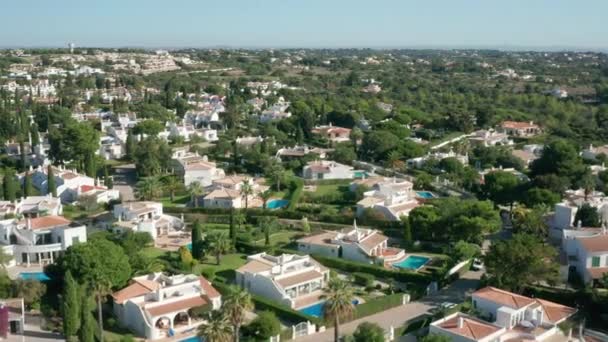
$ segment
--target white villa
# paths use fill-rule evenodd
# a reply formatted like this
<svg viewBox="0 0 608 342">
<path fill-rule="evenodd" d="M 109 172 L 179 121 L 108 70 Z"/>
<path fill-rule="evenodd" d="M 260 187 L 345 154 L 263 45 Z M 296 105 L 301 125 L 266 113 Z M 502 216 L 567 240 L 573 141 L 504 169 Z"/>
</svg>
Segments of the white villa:
<svg viewBox="0 0 608 342">
<path fill-rule="evenodd" d="M 576 309 L 541 299 L 531 298 L 516 294 L 493 287 L 486 287 L 473 293 L 472 298 L 473 307 L 484 316 L 487 320 L 480 319 L 458 312 L 436 321 L 432 323 L 429 329 L 429 333 L 447 336 L 453 341 L 469 341 L 490 342 L 513 341 L 548 341 L 567 340 L 558 325 L 576 313 Z"/>
<path fill-rule="evenodd" d="M 118 221 L 113 223 L 112 231 L 119 232 L 123 232 L 129 230 L 136 232 L 146 232 L 150 234 L 154 240 L 161 236 L 179 235 L 181 230 L 185 226 L 183 220 L 163 213 L 163 203 L 147 201 L 133 201 L 114 205 L 113 210 L 114 218 Z"/>
<path fill-rule="evenodd" d="M 469 162 L 468 154 L 462 155 L 455 152 L 451 150 L 448 152 L 434 152 L 430 153 L 425 156 L 413 158 L 406 160 L 407 166 L 413 168 L 420 168 L 429 160 L 435 159 L 436 160 L 442 160 L 448 158 L 454 158 L 462 164 L 466 166 Z"/>
<path fill-rule="evenodd" d="M 376 230 L 358 228 L 355 222 L 352 228 L 338 231 L 325 231 L 322 233 L 302 238 L 297 241 L 299 251 L 308 254 L 317 254 L 330 257 L 339 257 L 350 260 L 371 264 L 378 264 L 387 266 L 406 258 L 405 251 L 399 248 L 388 247 L 388 238 L 380 232 Z"/>
<path fill-rule="evenodd" d="M 595 146 L 591 145 L 588 148 L 583 150 L 581 154 L 581 155 L 584 159 L 591 160 L 596 160 L 596 158 L 600 155 L 608 156 L 608 145 L 599 146 Z"/>
<path fill-rule="evenodd" d="M 555 239 L 561 239 L 563 229 L 568 229 L 579 224 L 573 220 L 575 220 L 576 213 L 583 204 L 588 204 L 597 209 L 600 216 L 601 221 L 605 222 L 608 221 L 608 198 L 601 192 L 595 191 L 587 195 L 585 200 L 585 194 L 583 189 L 579 189 L 577 190 L 566 190 L 563 200 L 555 205 L 553 219 L 550 226 L 550 236 Z"/>
<path fill-rule="evenodd" d="M 203 206 L 207 208 L 244 208 L 246 203 L 248 207 L 261 207 L 262 201 L 259 197 L 259 193 L 266 191 L 269 187 L 265 185 L 261 184 L 260 180 L 243 175 L 232 175 L 213 180 L 208 192 L 203 199 Z M 242 189 L 244 184 L 251 185 L 252 193 L 245 198 Z"/>
<path fill-rule="evenodd" d="M 357 216 L 362 216 L 366 209 L 371 209 L 382 214 L 387 220 L 398 221 L 404 216 L 408 216 L 411 210 L 412 210 L 420 205 L 413 190 L 413 184 L 407 180 L 401 179 L 378 177 L 356 180 L 349 186 L 352 192 L 357 186 L 362 185 L 368 186 L 372 189 L 364 193 L 364 198 L 357 203 Z"/>
<path fill-rule="evenodd" d="M 514 143 L 509 137 L 506 133 L 501 133 L 491 129 L 489 130 L 479 130 L 472 133 L 468 138 L 470 142 L 476 145 L 482 146 L 486 147 L 499 145 L 503 146 L 508 145 L 513 145 Z"/>
<path fill-rule="evenodd" d="M 350 141 L 350 135 L 351 129 L 345 128 L 344 127 L 334 126 L 330 123 L 329 125 L 319 126 L 313 128 L 312 132 L 322 136 L 328 140 L 335 143 L 346 142 Z"/>
<path fill-rule="evenodd" d="M 149 340 L 155 340 L 193 331 L 200 325 L 204 323 L 204 319 L 194 314 L 193 309 L 219 310 L 222 303 L 220 293 L 203 277 L 191 274 L 187 275 L 182 274 L 170 276 L 160 273 L 154 273 L 133 278 L 128 286 L 112 294 L 113 300 L 113 311 L 121 325 L 127 327 L 139 337 Z"/>
<path fill-rule="evenodd" d="M 312 149 L 305 145 L 301 146 L 285 147 L 278 149 L 275 157 L 280 160 L 289 159 L 301 158 L 307 155 L 312 154 L 316 154 L 321 159 L 325 159 L 328 154 L 334 150 L 330 149 L 326 149 L 314 147 Z"/>
<path fill-rule="evenodd" d="M 303 256 L 291 254 L 283 254 L 279 256 L 272 256 L 264 253 L 248 256 L 248 262 L 236 270 L 236 283 L 247 291 L 285 305 L 295 309 L 307 306 L 318 301 L 323 292 L 322 290 L 329 280 L 329 270 L 307 255 Z"/>
<path fill-rule="evenodd" d="M 189 152 L 185 149 L 176 149 L 173 154 L 174 166 L 174 170 L 177 175 L 183 178 L 185 186 L 187 186 L 194 182 L 198 182 L 203 186 L 210 186 L 213 181 L 225 177 L 225 174 L 223 169 L 217 167 L 216 163 L 210 162 L 206 156 L 201 156 L 196 153 Z"/>
<path fill-rule="evenodd" d="M 608 272 L 608 235 L 605 227 L 597 228 L 593 228 L 575 227 L 575 228 L 563 230 L 562 247 L 563 256 L 567 263 L 568 270 L 562 270 L 562 274 L 565 278 L 572 272 L 576 272 L 584 282 L 593 284 L 597 280 L 601 279 L 604 274 Z"/>
<path fill-rule="evenodd" d="M 541 129 L 538 125 L 531 121 L 529 122 L 509 121 L 505 121 L 501 123 L 498 129 L 501 132 L 506 134 L 510 136 L 521 137 L 531 137 L 541 133 Z"/>
<path fill-rule="evenodd" d="M 209 128 L 201 128 L 197 129 L 194 125 L 186 123 L 186 120 L 183 120 L 181 125 L 172 122 L 168 123 L 166 128 L 169 138 L 176 137 L 182 137 L 186 141 L 190 141 L 192 137 L 197 136 L 209 142 L 217 141 L 219 139 L 217 134 L 217 130 Z"/>
<path fill-rule="evenodd" d="M 38 264 L 43 265 L 52 263 L 61 253 L 74 244 L 87 241 L 86 226 L 82 225 L 76 225 L 71 221 L 61 216 L 44 216 L 35 218 L 25 218 L 24 220 L 10 219 L 0 221 L 0 245 L 3 245 L 4 251 L 13 256 L 12 265 L 24 265 L 29 267 L 32 264 Z"/>
<path fill-rule="evenodd" d="M 46 215 L 62 215 L 63 211 L 63 207 L 60 200 L 49 195 L 45 196 L 27 196 L 29 197 L 19 199 L 15 202 L 5 201 L 0 201 L 0 216 L 13 215 L 23 215 L 29 217 L 36 217 Z"/>
<path fill-rule="evenodd" d="M 111 192 L 104 198 L 113 199 L 118 199 L 118 192 L 106 188 L 98 185 L 100 182 L 93 178 L 80 174 L 74 170 L 68 170 L 61 168 L 53 167 L 53 174 L 55 178 L 57 196 L 65 203 L 70 203 L 76 201 L 80 195 L 82 186 L 94 187 Z M 33 186 L 41 193 L 46 194 L 48 191 L 48 167 L 39 167 L 34 170 L 30 171 Z M 20 182 L 24 182 L 25 173 L 18 174 Z"/>
<path fill-rule="evenodd" d="M 303 167 L 303 178 L 310 180 L 339 179 L 351 179 L 355 177 L 354 171 L 353 167 L 335 162 L 336 161 L 329 161 L 320 160 L 308 162 L 306 166 Z"/>
</svg>

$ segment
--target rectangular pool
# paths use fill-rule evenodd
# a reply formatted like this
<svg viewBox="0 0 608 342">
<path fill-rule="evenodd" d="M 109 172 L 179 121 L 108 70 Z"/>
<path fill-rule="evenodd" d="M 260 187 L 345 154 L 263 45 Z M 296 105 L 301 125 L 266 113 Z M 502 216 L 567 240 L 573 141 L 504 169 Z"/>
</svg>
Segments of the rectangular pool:
<svg viewBox="0 0 608 342">
<path fill-rule="evenodd" d="M 19 278 L 20 278 L 24 280 L 33 280 L 42 282 L 49 281 L 50 277 L 43 272 L 23 272 L 19 274 Z"/>
<path fill-rule="evenodd" d="M 286 207 L 289 205 L 289 201 L 288 200 L 278 199 L 272 199 L 274 200 L 270 200 L 267 204 L 267 208 L 270 209 L 278 209 Z"/>
<path fill-rule="evenodd" d="M 429 260 L 430 262 L 430 258 L 422 256 L 411 255 L 398 263 L 391 264 L 395 267 L 410 270 L 417 270 L 424 266 Z"/>
<path fill-rule="evenodd" d="M 298 311 L 304 314 L 315 317 L 323 317 L 324 313 L 324 309 L 325 301 L 323 301 L 304 308 L 299 309 Z M 359 300 L 353 300 L 352 304 L 354 305 L 358 305 L 359 304 Z"/>
<path fill-rule="evenodd" d="M 426 191 L 416 191 L 417 196 L 424 199 L 432 199 L 436 197 L 432 192 Z"/>
</svg>

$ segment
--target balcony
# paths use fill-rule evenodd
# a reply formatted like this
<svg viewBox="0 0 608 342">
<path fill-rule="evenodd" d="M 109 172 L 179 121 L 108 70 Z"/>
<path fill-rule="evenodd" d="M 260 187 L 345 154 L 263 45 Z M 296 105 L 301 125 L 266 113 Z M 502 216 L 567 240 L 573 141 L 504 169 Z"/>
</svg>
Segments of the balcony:
<svg viewBox="0 0 608 342">
<path fill-rule="evenodd" d="M 55 252 L 64 250 L 61 243 L 54 243 L 56 244 L 33 245 L 14 245 L 14 253 L 36 253 Z"/>
</svg>

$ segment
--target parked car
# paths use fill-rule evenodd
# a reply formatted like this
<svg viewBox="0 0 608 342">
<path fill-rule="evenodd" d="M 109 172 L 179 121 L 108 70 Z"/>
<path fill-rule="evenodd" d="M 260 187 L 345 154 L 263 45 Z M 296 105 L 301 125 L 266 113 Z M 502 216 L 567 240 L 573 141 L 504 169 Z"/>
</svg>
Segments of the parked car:
<svg viewBox="0 0 608 342">
<path fill-rule="evenodd" d="M 484 269 L 484 265 L 482 261 L 481 260 L 476 258 L 477 259 L 474 259 L 473 263 L 471 268 L 475 271 L 479 271 Z"/>
<path fill-rule="evenodd" d="M 440 304 L 440 308 L 446 310 L 448 310 L 456 307 L 457 305 L 457 304 L 450 302 L 444 302 Z"/>
</svg>

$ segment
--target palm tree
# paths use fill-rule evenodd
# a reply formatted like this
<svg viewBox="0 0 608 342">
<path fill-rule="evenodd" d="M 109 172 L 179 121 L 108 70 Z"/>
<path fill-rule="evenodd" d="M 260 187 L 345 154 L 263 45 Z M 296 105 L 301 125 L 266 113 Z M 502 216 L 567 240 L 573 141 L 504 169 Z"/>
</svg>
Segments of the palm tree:
<svg viewBox="0 0 608 342">
<path fill-rule="evenodd" d="M 201 183 L 197 181 L 190 183 L 188 187 L 188 189 L 191 197 L 191 201 L 193 202 L 195 207 L 198 207 L 198 198 L 204 194 L 204 189 Z"/>
<path fill-rule="evenodd" d="M 249 197 L 253 194 L 253 189 L 252 184 L 251 184 L 249 179 L 245 179 L 242 183 L 240 191 L 242 197 L 244 198 L 245 202 L 245 209 L 249 208 L 248 207 L 248 201 Z"/>
<path fill-rule="evenodd" d="M 152 200 L 160 197 L 162 189 L 159 182 L 157 178 L 153 177 L 146 177 L 140 181 L 136 184 L 135 195 L 138 199 L 143 200 Z"/>
<path fill-rule="evenodd" d="M 268 189 L 260 193 L 259 196 L 263 201 L 263 209 L 265 210 L 267 207 L 267 203 L 271 196 L 272 196 L 272 192 Z"/>
<path fill-rule="evenodd" d="M 230 342 L 232 335 L 232 329 L 227 319 L 222 313 L 217 311 L 213 311 L 206 323 L 199 326 L 197 335 L 202 338 L 207 342 Z"/>
<path fill-rule="evenodd" d="M 240 334 L 240 329 L 244 321 L 246 311 L 250 311 L 254 309 L 254 307 L 251 295 L 247 292 L 238 287 L 234 287 L 224 302 L 223 311 L 229 321 L 233 326 L 234 338 L 234 342 L 239 342 Z"/>
<path fill-rule="evenodd" d="M 209 235 L 209 253 L 216 255 L 216 261 L 217 265 L 220 265 L 221 259 L 220 261 L 221 255 L 226 253 L 231 250 L 231 245 L 230 240 L 225 232 L 222 231 Z"/>
<path fill-rule="evenodd" d="M 348 283 L 338 278 L 334 278 L 329 281 L 328 285 L 324 291 L 325 293 L 323 297 L 327 300 L 324 305 L 325 312 L 324 313 L 324 318 L 328 321 L 333 321 L 334 325 L 334 342 L 338 342 L 340 337 L 339 330 L 340 320 L 346 319 L 352 316 L 354 309 L 353 301 L 354 301 L 354 289 L 348 285 Z"/>
<path fill-rule="evenodd" d="M 182 182 L 175 176 L 169 176 L 171 177 L 166 177 L 164 180 L 164 187 L 165 191 L 169 192 L 170 196 L 171 202 L 173 202 L 175 197 L 175 192 L 179 191 L 183 186 Z"/>
</svg>

